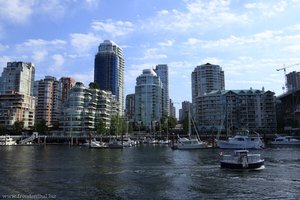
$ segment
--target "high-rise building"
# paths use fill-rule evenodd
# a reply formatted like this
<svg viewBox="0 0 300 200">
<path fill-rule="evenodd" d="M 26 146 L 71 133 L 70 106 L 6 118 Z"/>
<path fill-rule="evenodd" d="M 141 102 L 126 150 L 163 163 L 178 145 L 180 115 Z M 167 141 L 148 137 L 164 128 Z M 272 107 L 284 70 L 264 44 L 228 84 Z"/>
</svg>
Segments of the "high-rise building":
<svg viewBox="0 0 300 200">
<path fill-rule="evenodd" d="M 182 104 L 182 107 L 179 111 L 179 121 L 183 121 L 184 119 L 188 118 L 188 115 L 190 111 L 191 105 L 192 104 L 188 101 L 184 101 L 180 104 Z"/>
<path fill-rule="evenodd" d="M 104 42 L 99 45 L 98 52 L 95 57 L 94 74 L 94 82 L 98 84 L 101 90 L 106 90 L 111 91 L 113 95 L 115 95 L 119 104 L 119 115 L 123 115 L 124 109 L 124 61 L 122 49 L 115 43 L 109 40 L 105 40 Z"/>
<path fill-rule="evenodd" d="M 293 72 L 288 73 L 286 76 L 287 86 L 287 90 L 288 92 L 291 91 L 295 90 L 300 89 L 300 72 L 293 71 Z"/>
<path fill-rule="evenodd" d="M 224 72 L 220 66 L 208 63 L 202 65 L 200 65 L 195 68 L 191 75 L 192 91 L 192 103 L 191 114 L 195 121 L 199 121 L 198 117 L 200 116 L 200 112 L 201 111 L 197 110 L 199 107 L 197 100 L 198 97 L 204 96 L 209 93 L 213 91 L 219 90 L 221 91 L 225 89 L 224 74 Z"/>
<path fill-rule="evenodd" d="M 137 77 L 136 81 L 135 92 L 135 122 L 139 123 L 144 127 L 151 130 L 156 125 L 154 124 L 159 122 L 162 116 L 162 93 L 163 87 L 160 79 L 155 72 L 151 69 L 145 69 L 141 75 Z"/>
<path fill-rule="evenodd" d="M 61 88 L 58 80 L 54 77 L 50 76 L 46 76 L 45 78 L 34 82 L 34 91 L 33 93 L 36 98 L 35 115 L 35 123 L 38 123 L 45 119 L 46 125 L 51 128 L 54 124 L 58 124 L 59 117 L 61 108 Z"/>
<path fill-rule="evenodd" d="M 169 89 L 169 80 L 168 65 L 166 64 L 159 64 L 158 66 L 157 64 L 154 70 L 155 71 L 157 75 L 160 79 L 162 83 L 163 88 L 162 103 L 163 108 L 162 106 L 163 115 L 168 116 L 170 115 L 170 106 Z"/>
<path fill-rule="evenodd" d="M 172 99 L 169 100 L 170 109 L 169 107 L 170 111 L 170 116 L 176 118 L 176 109 L 173 102 L 172 103 Z"/>
<path fill-rule="evenodd" d="M 73 78 L 67 77 L 62 77 L 59 79 L 61 90 L 61 103 L 62 105 L 66 102 L 70 95 L 71 88 L 75 85 L 75 80 Z"/>
<path fill-rule="evenodd" d="M 0 80 L 0 125 L 2 125 L 9 129 L 11 129 L 15 122 L 23 122 L 24 126 L 24 129 L 29 129 L 33 128 L 34 124 L 35 100 L 33 93 L 33 85 L 35 73 L 35 68 L 32 63 L 18 62 L 8 62 L 6 67 L 3 71 Z"/>
<path fill-rule="evenodd" d="M 33 87 L 35 72 L 35 68 L 33 64 L 32 63 L 20 62 L 7 62 L 7 67 L 3 70 L 1 78 L 0 90 L 0 94 L 4 94 L 8 91 L 12 91 L 17 92 L 21 94 L 28 95 L 32 95 L 33 93 Z"/>
<path fill-rule="evenodd" d="M 191 77 L 192 79 L 192 103 L 194 104 L 196 97 L 205 95 L 206 94 L 214 90 L 224 90 L 225 88 L 224 76 L 224 72 L 220 66 L 208 63 L 205 63 L 207 64 L 197 66 L 192 73 Z"/>
<path fill-rule="evenodd" d="M 128 94 L 126 97 L 126 107 L 125 111 L 127 120 L 130 122 L 134 122 L 135 106 L 135 94 Z"/>
</svg>

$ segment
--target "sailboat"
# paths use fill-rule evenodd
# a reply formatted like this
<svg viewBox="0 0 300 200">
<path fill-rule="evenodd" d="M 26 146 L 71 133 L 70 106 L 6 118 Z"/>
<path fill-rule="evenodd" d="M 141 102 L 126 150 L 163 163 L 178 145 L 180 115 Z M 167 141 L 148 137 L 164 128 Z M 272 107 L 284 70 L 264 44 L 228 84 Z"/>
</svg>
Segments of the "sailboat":
<svg viewBox="0 0 300 200">
<path fill-rule="evenodd" d="M 187 137 L 183 137 L 183 138 L 178 136 L 178 138 L 177 143 L 174 144 L 172 148 L 175 149 L 182 150 L 199 149 L 207 148 L 207 143 L 200 140 L 200 138 L 194 122 L 191 116 L 190 111 L 189 114 L 189 128 L 188 139 Z M 195 129 L 196 135 L 197 136 L 192 137 L 191 134 L 191 122 L 192 122 Z"/>
</svg>

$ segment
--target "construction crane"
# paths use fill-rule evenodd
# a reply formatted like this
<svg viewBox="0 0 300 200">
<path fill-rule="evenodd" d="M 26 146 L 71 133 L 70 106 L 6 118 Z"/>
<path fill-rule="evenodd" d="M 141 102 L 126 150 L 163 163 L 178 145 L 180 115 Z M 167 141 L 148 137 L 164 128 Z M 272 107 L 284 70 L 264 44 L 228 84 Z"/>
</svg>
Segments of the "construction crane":
<svg viewBox="0 0 300 200">
<path fill-rule="evenodd" d="M 286 85 L 282 87 L 283 93 L 285 90 L 286 87 L 287 89 L 287 80 L 286 73 L 286 69 L 289 68 L 299 65 L 300 65 L 300 63 L 296 63 L 298 64 L 295 64 L 287 66 L 283 65 L 283 68 L 276 69 L 276 71 L 279 71 L 283 70 L 284 72 L 285 84 Z"/>
</svg>

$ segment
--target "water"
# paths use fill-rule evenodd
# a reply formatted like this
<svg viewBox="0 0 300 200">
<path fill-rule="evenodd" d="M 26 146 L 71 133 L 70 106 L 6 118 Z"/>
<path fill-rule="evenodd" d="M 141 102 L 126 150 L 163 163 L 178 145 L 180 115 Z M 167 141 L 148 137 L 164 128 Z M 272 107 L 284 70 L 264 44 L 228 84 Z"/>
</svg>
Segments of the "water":
<svg viewBox="0 0 300 200">
<path fill-rule="evenodd" d="M 138 147 L 121 149 L 91 149 L 82 147 L 56 146 L 46 145 L 48 146 L 12 146 L 0 147 L 0 198 L 8 197 L 3 195 L 20 195 L 24 198 L 38 199 L 42 197 L 52 199 L 173 199 L 300 199 L 300 148 L 269 148 L 259 151 L 265 160 L 266 169 L 258 171 L 236 171 L 220 169 L 219 164 L 219 149 L 210 149 L 186 151 L 172 150 L 168 147 L 146 145 Z M 23 196 L 25 195 L 41 195 L 39 196 Z"/>
</svg>

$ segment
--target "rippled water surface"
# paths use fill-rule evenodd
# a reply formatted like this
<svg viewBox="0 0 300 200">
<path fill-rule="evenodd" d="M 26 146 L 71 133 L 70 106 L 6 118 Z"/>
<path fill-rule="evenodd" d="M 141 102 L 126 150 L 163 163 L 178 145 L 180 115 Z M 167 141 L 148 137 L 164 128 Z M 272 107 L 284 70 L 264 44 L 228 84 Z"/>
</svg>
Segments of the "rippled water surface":
<svg viewBox="0 0 300 200">
<path fill-rule="evenodd" d="M 172 150 L 166 146 L 157 146 L 145 145 L 137 147 L 121 149 L 91 149 L 82 147 L 56 146 L 46 145 L 48 146 L 14 146 L 0 147 L 0 195 L 41 195 L 54 199 L 133 199 L 265 199 L 300 199 L 300 148 L 269 148 L 258 151 L 251 151 L 260 153 L 265 160 L 265 169 L 258 171 L 236 171 L 220 169 L 219 164 L 219 149 L 211 149 L 184 151 Z M 0 196 L 0 199 L 6 197 Z"/>
</svg>

